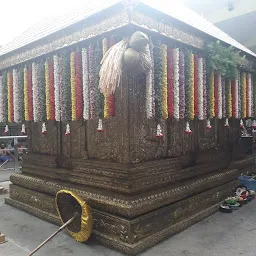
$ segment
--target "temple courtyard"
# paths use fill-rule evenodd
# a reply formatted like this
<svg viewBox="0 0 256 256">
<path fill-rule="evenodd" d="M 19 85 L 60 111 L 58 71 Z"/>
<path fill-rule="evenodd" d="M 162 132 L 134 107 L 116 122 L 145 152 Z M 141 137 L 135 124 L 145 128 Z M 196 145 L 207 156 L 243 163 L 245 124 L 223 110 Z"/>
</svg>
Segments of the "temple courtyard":
<svg viewBox="0 0 256 256">
<path fill-rule="evenodd" d="M 196 224 L 184 231 L 159 244 L 151 249 L 140 255 L 145 256 L 204 256 L 236 256 L 241 255 L 254 256 L 256 249 L 255 237 L 256 233 L 256 225 L 255 221 L 256 211 L 256 199 L 231 214 L 227 214 L 219 212 Z M 5 204 L 4 199 L 9 194 L 0 195 L 0 231 L 6 235 L 7 242 L 0 245 L 0 256 L 26 256 L 45 239 L 57 229 L 57 226 L 48 223 L 17 209 Z M 63 231 L 37 253 L 34 255 L 43 256 L 55 255 L 62 256 L 74 255 L 77 256 L 119 256 L 124 255 L 100 245 L 91 238 L 87 244 L 80 244 L 74 240 Z M 6 176 L 0 173 L 0 185 L 8 189 L 9 181 L 4 181 Z"/>
</svg>

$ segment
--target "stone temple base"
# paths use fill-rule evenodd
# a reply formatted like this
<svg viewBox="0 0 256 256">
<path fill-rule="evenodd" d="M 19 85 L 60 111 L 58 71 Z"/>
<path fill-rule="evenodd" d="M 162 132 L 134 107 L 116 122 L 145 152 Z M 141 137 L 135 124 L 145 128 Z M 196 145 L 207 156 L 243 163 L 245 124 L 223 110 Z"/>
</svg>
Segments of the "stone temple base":
<svg viewBox="0 0 256 256">
<path fill-rule="evenodd" d="M 51 169 L 51 175 L 44 170 L 35 167 L 35 175 L 32 174 L 32 167 L 28 168 L 24 168 L 24 173 L 11 175 L 11 180 L 13 184 L 10 185 L 10 198 L 6 198 L 6 203 L 25 211 L 47 221 L 60 225 L 60 221 L 55 206 L 55 196 L 57 192 L 62 189 L 69 189 L 80 195 L 93 209 L 94 227 L 93 236 L 101 243 L 130 255 L 135 255 L 153 246 L 163 240 L 187 228 L 197 222 L 209 216 L 218 210 L 219 204 L 225 197 L 229 196 L 238 184 L 237 177 L 242 173 L 254 171 L 253 159 L 246 159 L 238 162 L 232 162 L 229 168 L 212 169 L 201 173 L 200 166 L 195 166 L 194 171 L 195 175 L 186 179 L 148 190 L 138 189 L 140 192 L 135 193 L 135 187 L 131 193 L 122 193 L 118 191 L 111 191 L 77 183 L 64 181 L 65 177 L 65 170 L 57 170 Z M 82 171 L 78 173 L 71 178 L 75 180 L 84 173 Z M 186 167 L 181 173 L 186 176 Z M 194 170 L 187 168 L 190 174 Z M 57 175 L 62 179 L 56 180 Z M 156 178 L 155 183 L 160 182 Z"/>
</svg>

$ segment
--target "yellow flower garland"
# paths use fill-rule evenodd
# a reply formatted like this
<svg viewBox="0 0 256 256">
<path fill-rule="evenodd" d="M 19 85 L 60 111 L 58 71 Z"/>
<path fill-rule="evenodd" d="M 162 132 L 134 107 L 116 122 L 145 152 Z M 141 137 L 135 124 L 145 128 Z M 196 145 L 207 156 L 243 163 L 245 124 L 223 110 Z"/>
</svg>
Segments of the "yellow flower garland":
<svg viewBox="0 0 256 256">
<path fill-rule="evenodd" d="M 241 93 L 242 97 L 242 118 L 246 118 L 247 109 L 246 100 L 246 74 L 244 71 L 242 74 L 242 89 L 241 87 L 242 91 Z"/>
<path fill-rule="evenodd" d="M 76 90 L 75 73 L 75 52 L 72 52 L 70 55 L 70 73 L 71 91 L 71 98 L 72 116 L 72 120 L 76 120 Z"/>
<path fill-rule="evenodd" d="M 192 120 L 194 119 L 194 54 L 192 53 L 190 53 L 190 91 L 189 108 L 189 119 Z"/>
<path fill-rule="evenodd" d="M 46 116 L 47 120 L 50 120 L 50 89 L 49 72 L 49 66 L 47 60 L 45 63 L 45 86 L 46 102 Z"/>
<path fill-rule="evenodd" d="M 209 104 L 209 117 L 212 118 L 215 116 L 215 112 L 214 107 L 215 109 L 214 94 L 214 72 L 212 72 L 210 76 L 210 80 L 209 101 L 210 99 Z"/>
<path fill-rule="evenodd" d="M 29 107 L 28 100 L 28 87 L 27 72 L 27 68 L 25 65 L 24 70 L 24 104 L 25 120 L 28 121 L 29 119 L 29 109 L 28 105 Z"/>
<path fill-rule="evenodd" d="M 167 45 L 163 44 L 162 47 L 162 111 L 163 119 L 167 119 L 168 117 L 168 113 L 167 96 Z"/>
<path fill-rule="evenodd" d="M 107 119 L 109 118 L 109 96 L 106 92 L 104 96 L 104 118 Z M 102 41 L 103 52 L 103 56 L 105 55 L 108 49 L 107 39 L 105 37 Z"/>
<path fill-rule="evenodd" d="M 229 78 L 228 83 L 228 110 L 227 117 L 230 118 L 232 117 L 232 96 L 231 85 L 231 81 Z"/>
<path fill-rule="evenodd" d="M 7 93 L 8 99 L 8 122 L 12 122 L 11 117 L 11 87 L 10 89 L 11 85 L 10 83 L 11 81 L 11 75 L 8 71 L 7 76 L 7 85 L 8 95 Z"/>
</svg>

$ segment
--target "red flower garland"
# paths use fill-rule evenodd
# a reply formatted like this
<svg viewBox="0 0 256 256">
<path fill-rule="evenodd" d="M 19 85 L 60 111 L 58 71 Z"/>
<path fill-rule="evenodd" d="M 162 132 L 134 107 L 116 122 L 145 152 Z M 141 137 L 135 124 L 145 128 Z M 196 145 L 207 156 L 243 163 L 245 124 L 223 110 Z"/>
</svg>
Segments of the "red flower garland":
<svg viewBox="0 0 256 256">
<path fill-rule="evenodd" d="M 114 117 L 116 113 L 114 112 L 116 112 L 115 99 L 114 94 L 110 94 L 112 95 L 109 95 L 109 112 L 111 117 Z M 109 48 L 111 48 L 115 43 L 115 38 L 112 36 L 109 41 Z"/>
<path fill-rule="evenodd" d="M 13 123 L 14 119 L 14 111 L 13 96 L 13 75 L 11 71 L 10 76 L 10 106 L 11 120 Z"/>
<path fill-rule="evenodd" d="M 50 91 L 50 120 L 55 120 L 55 105 L 54 88 L 54 74 L 53 61 L 51 60 L 50 59 L 48 63 L 49 67 L 49 75 L 50 89 L 49 87 Z"/>
<path fill-rule="evenodd" d="M 82 63 L 81 52 L 76 52 L 75 57 L 75 66 L 76 76 L 75 74 L 76 82 L 76 115 L 77 119 L 82 119 L 83 115 L 83 110 L 82 87 Z"/>
<path fill-rule="evenodd" d="M 167 54 L 167 65 L 168 71 L 167 75 L 168 87 L 168 112 L 170 117 L 173 117 L 174 111 L 173 99 L 174 95 L 174 85 L 173 68 L 173 49 L 168 47 Z"/>
<path fill-rule="evenodd" d="M 248 85 L 249 83 L 248 74 L 246 74 L 246 117 L 248 117 L 249 104 L 248 93 L 249 86 Z"/>
<path fill-rule="evenodd" d="M 30 121 L 33 120 L 33 97 L 32 80 L 32 69 L 30 65 L 28 68 L 27 78 L 28 84 L 28 117 Z"/>
<path fill-rule="evenodd" d="M 199 113 L 199 109 L 198 94 L 199 96 L 198 92 L 198 88 L 199 84 L 198 86 L 199 81 L 198 72 L 198 56 L 196 55 L 194 55 L 194 113 L 195 117 L 198 117 Z"/>
<path fill-rule="evenodd" d="M 215 71 L 214 76 L 214 94 L 215 110 L 215 115 L 217 118 L 218 114 L 218 104 L 219 106 L 218 101 L 218 75 Z"/>
<path fill-rule="evenodd" d="M 233 79 L 231 82 L 232 99 L 232 116 L 235 117 L 236 117 L 236 104 L 235 106 L 236 102 L 236 95 L 235 86 L 235 82 Z"/>
</svg>

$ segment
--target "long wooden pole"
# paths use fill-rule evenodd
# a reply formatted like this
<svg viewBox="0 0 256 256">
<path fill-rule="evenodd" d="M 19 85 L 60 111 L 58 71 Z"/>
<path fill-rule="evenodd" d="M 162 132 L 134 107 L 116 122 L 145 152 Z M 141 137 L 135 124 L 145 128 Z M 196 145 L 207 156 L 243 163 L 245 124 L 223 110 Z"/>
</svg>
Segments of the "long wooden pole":
<svg viewBox="0 0 256 256">
<path fill-rule="evenodd" d="M 34 255 L 35 251 L 36 252 L 48 242 L 55 236 L 70 224 L 77 216 L 76 215 L 74 216 L 65 223 L 54 233 L 42 243 L 34 250 L 27 256 L 30 256 Z"/>
</svg>

